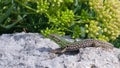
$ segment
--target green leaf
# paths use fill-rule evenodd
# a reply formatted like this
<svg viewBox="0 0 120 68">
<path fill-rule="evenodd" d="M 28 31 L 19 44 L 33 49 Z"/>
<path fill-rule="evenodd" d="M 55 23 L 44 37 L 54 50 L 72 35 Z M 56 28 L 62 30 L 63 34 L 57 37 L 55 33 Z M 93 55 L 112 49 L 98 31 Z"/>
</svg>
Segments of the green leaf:
<svg viewBox="0 0 120 68">
<path fill-rule="evenodd" d="M 6 12 L 4 13 L 6 14 L 2 14 L 0 17 L 0 23 L 1 23 L 7 18 L 8 18 L 12 10 L 13 6 L 10 6 Z"/>
<path fill-rule="evenodd" d="M 18 16 L 18 20 L 9 25 L 5 26 L 6 25 L 0 25 L 0 27 L 7 29 L 9 29 L 16 25 L 16 24 L 22 20 L 25 16 L 23 18 L 20 16 Z"/>
</svg>

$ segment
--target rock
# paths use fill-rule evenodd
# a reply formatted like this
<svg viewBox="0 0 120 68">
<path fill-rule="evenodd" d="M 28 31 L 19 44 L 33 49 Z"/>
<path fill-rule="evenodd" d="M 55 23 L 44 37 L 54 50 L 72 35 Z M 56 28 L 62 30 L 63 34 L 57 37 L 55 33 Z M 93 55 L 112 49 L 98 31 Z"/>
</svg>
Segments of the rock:
<svg viewBox="0 0 120 68">
<path fill-rule="evenodd" d="M 76 54 L 65 54 L 59 55 L 48 52 L 52 49 L 55 49 L 60 47 L 54 42 L 47 38 L 45 38 L 41 35 L 37 33 L 16 33 L 14 34 L 4 34 L 0 36 L 0 68 L 120 68 L 120 49 L 114 48 L 113 50 L 107 49 L 105 49 L 98 47 L 97 48 L 93 47 L 82 48 L 79 50 L 80 52 Z"/>
</svg>

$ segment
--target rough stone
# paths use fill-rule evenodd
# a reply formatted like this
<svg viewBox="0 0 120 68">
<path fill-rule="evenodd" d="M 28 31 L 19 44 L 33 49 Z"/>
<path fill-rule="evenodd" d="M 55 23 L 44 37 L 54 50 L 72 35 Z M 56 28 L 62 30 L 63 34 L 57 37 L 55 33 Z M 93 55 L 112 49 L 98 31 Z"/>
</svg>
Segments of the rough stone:
<svg viewBox="0 0 120 68">
<path fill-rule="evenodd" d="M 95 48 L 95 47 L 80 48 L 79 53 L 75 54 L 69 54 L 71 53 L 65 54 L 63 54 L 59 55 L 48 52 L 52 49 L 55 49 L 60 47 L 54 42 L 47 38 L 45 38 L 41 35 L 37 33 L 16 33 L 14 34 L 4 34 L 0 36 L 0 68 L 120 68 L 120 49 L 114 48 L 113 50 L 100 48 L 100 47 Z"/>
</svg>

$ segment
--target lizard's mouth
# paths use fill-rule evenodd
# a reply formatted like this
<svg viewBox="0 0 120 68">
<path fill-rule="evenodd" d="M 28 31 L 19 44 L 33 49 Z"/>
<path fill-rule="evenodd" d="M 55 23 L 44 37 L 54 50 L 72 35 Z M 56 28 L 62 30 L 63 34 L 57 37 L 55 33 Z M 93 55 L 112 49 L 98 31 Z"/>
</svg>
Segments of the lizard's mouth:
<svg viewBox="0 0 120 68">
<path fill-rule="evenodd" d="M 60 37 L 54 34 L 50 34 L 49 37 L 50 38 L 57 42 L 61 42 L 61 41 Z"/>
</svg>

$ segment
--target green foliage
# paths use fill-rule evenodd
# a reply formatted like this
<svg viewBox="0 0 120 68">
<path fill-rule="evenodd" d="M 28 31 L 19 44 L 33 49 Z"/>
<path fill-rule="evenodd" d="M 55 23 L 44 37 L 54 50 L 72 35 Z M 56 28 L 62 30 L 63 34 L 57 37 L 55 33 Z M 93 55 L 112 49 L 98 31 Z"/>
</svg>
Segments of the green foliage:
<svg viewBox="0 0 120 68">
<path fill-rule="evenodd" d="M 12 9 L 14 5 L 10 3 L 12 2 L 6 0 L 2 1 L 2 0 L 0 2 L 0 10 L 1 8 L 0 13 L 0 28 L 3 32 L 4 29 L 3 28 L 7 29 L 12 27 L 12 25 L 13 27 L 15 23 L 8 24 L 9 21 L 10 23 L 11 19 L 12 18 L 9 18 L 10 15 L 12 11 Z M 3 24 L 3 22 L 4 22 L 4 23 Z"/>
<path fill-rule="evenodd" d="M 49 34 L 53 33 L 63 35 L 67 34 L 72 36 L 72 38 L 92 38 L 107 41 L 114 41 L 120 34 L 120 11 L 120 1 L 118 0 L 0 0 L 0 33 L 7 32 L 17 32 L 21 31 L 32 32 L 40 32 L 46 36 Z"/>
<path fill-rule="evenodd" d="M 90 0 L 89 5 L 90 3 L 90 8 L 94 10 L 96 14 L 96 21 L 100 22 L 99 23 L 98 25 L 101 29 L 100 32 L 98 36 L 99 39 L 103 39 L 108 41 L 111 40 L 115 40 L 120 34 L 120 30 L 119 32 L 120 26 L 120 15 L 119 17 L 120 13 L 120 1 L 118 0 L 109 0 L 111 1 L 107 0 L 93 0 L 95 1 L 91 0 Z M 99 36 L 100 34 L 100 38 Z"/>
<path fill-rule="evenodd" d="M 112 45 L 113 43 L 115 47 L 120 48 L 120 35 L 118 38 L 113 41 L 112 40 Z"/>
<path fill-rule="evenodd" d="M 0 0 L 0 34 L 5 33 L 22 32 L 20 31 L 33 32 L 39 32 L 39 30 L 44 28 L 47 27 L 46 21 L 48 21 L 48 20 L 45 16 L 44 14 L 39 14 L 36 12 L 37 8 L 37 4 L 36 2 L 38 1 L 32 0 L 19 0 L 21 1 L 17 0 Z"/>
<path fill-rule="evenodd" d="M 42 31 L 42 33 L 48 35 L 46 34 L 53 33 L 64 34 L 68 34 L 72 35 L 73 38 L 78 38 L 76 37 L 85 38 L 92 38 L 107 41 L 115 40 L 119 35 L 120 33 L 119 29 L 120 29 L 120 21 L 119 17 L 120 13 L 120 4 L 119 0 L 110 0 L 112 1 L 104 0 L 74 0 L 73 2 L 72 0 L 70 4 L 66 4 L 66 1 L 64 1 L 60 2 L 60 7 L 58 6 L 55 8 L 60 11 L 53 10 L 55 9 L 52 10 L 53 14 L 52 14 L 48 12 L 47 15 L 49 20 L 50 28 L 48 28 L 44 31 Z M 72 5 L 70 8 L 69 5 Z M 62 7 L 63 5 L 66 7 Z M 50 7 L 52 7 L 51 5 Z"/>
<path fill-rule="evenodd" d="M 49 20 L 48 23 L 50 26 L 50 28 L 46 28 L 46 30 L 43 30 L 41 31 L 45 36 L 52 33 L 56 33 L 62 35 L 63 35 L 67 32 L 66 31 L 70 30 L 68 28 L 74 23 L 71 21 L 74 21 L 74 12 L 70 9 L 68 9 L 69 5 L 73 3 L 73 0 L 61 1 L 63 0 L 51 0 L 53 1 L 48 1 L 49 5 L 49 8 L 47 10 L 46 15 Z"/>
</svg>

